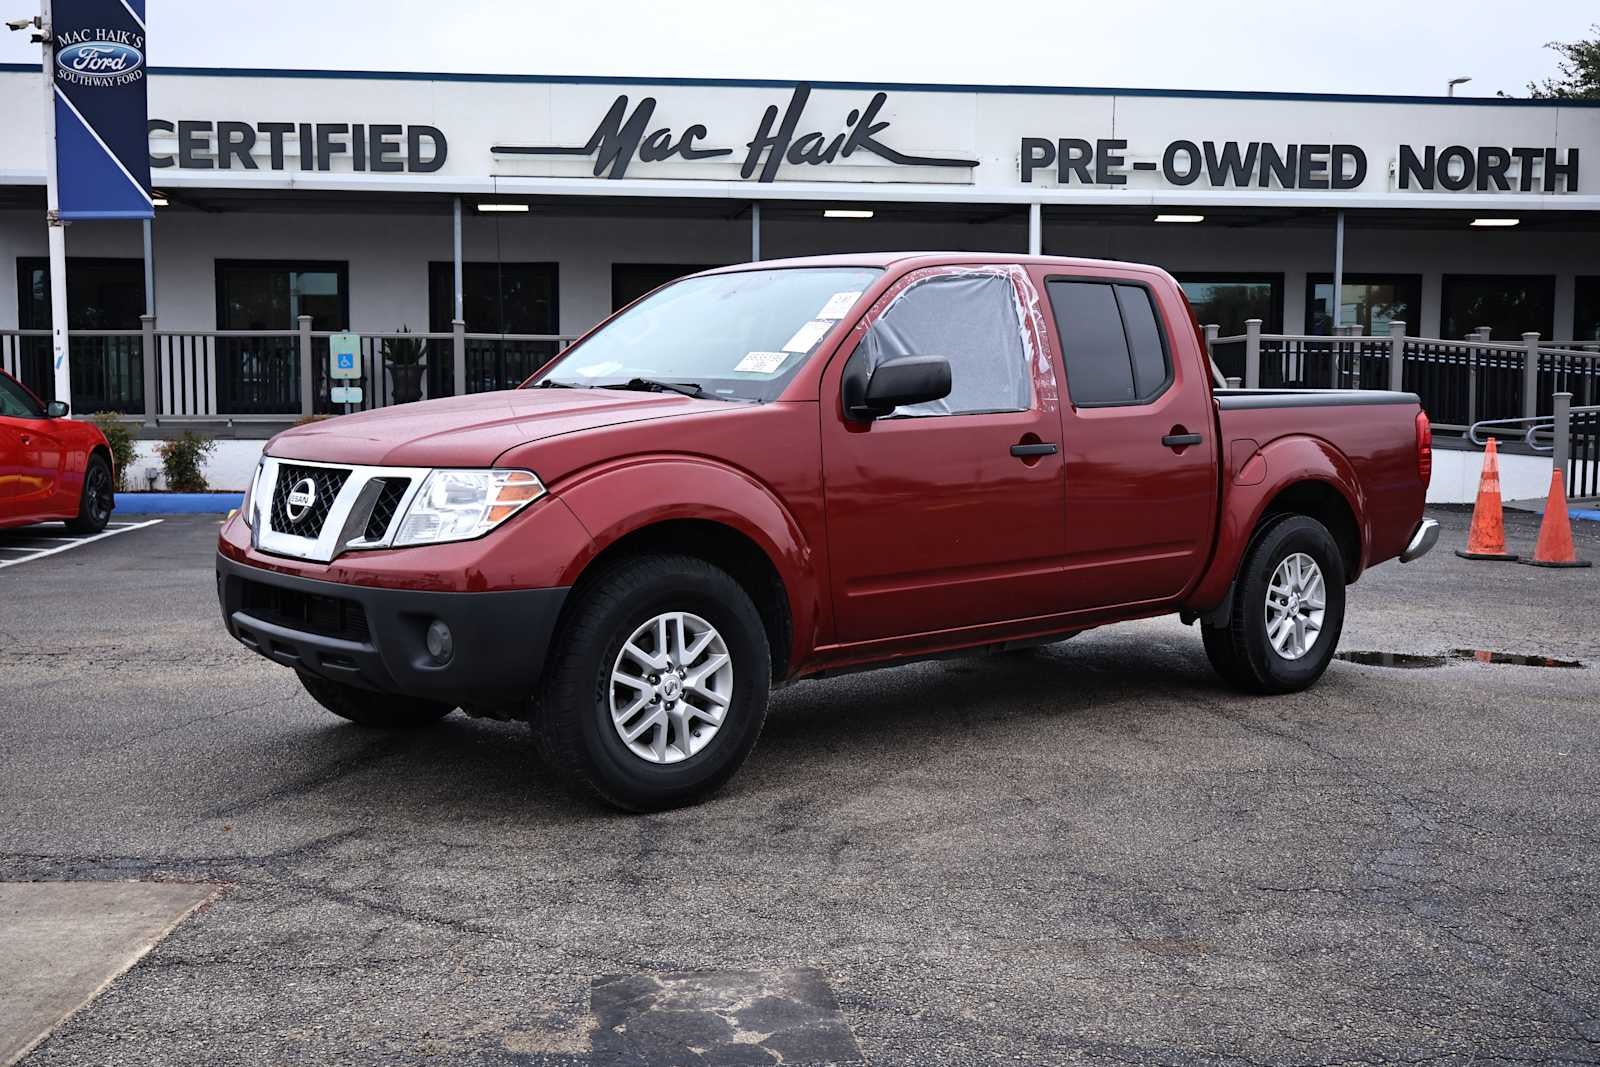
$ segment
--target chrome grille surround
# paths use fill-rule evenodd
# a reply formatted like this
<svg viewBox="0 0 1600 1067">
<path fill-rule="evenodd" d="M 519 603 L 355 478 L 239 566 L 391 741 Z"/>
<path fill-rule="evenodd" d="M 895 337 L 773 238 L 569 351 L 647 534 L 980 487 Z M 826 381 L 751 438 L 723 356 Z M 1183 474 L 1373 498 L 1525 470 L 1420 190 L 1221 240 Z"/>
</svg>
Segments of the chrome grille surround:
<svg viewBox="0 0 1600 1067">
<path fill-rule="evenodd" d="M 265 456 L 257 489 L 250 501 L 252 546 L 265 553 L 328 563 L 347 551 L 388 548 L 403 516 L 432 468 L 378 466 L 328 463 Z M 305 475 L 305 468 L 324 469 L 336 474 L 347 473 L 334 496 L 316 536 L 302 536 L 273 529 L 270 522 L 272 502 L 290 487 L 279 487 L 280 479 L 289 477 L 292 468 L 295 480 Z M 402 496 L 393 505 L 393 514 L 379 538 L 366 538 L 373 512 L 391 479 L 410 479 Z"/>
</svg>

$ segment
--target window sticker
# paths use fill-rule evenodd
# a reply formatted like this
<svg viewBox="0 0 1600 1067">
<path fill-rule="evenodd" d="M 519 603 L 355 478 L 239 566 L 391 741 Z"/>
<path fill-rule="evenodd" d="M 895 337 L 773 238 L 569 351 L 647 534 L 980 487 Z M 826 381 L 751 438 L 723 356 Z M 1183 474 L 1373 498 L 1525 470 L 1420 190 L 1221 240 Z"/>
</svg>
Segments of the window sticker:
<svg viewBox="0 0 1600 1067">
<path fill-rule="evenodd" d="M 609 361 L 576 369 L 576 373 L 584 377 L 599 377 L 612 375 L 622 370 L 623 366 L 620 362 Z"/>
<path fill-rule="evenodd" d="M 792 356 L 793 352 L 775 352 L 751 351 L 746 354 L 732 370 L 736 373 L 767 374 L 775 373 L 783 363 Z"/>
<path fill-rule="evenodd" d="M 861 295 L 861 291 L 835 292 L 815 316 L 817 320 L 837 320 L 843 318 Z"/>
<path fill-rule="evenodd" d="M 784 351 L 800 353 L 809 352 L 835 324 L 831 321 L 815 319 L 805 323 L 783 346 Z"/>
</svg>

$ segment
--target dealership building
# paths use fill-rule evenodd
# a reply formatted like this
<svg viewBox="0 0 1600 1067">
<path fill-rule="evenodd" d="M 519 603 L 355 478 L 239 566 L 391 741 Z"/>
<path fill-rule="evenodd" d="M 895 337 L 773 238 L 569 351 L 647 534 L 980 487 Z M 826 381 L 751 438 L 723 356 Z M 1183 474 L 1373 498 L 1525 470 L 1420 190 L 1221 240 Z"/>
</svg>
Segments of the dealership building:
<svg viewBox="0 0 1600 1067">
<path fill-rule="evenodd" d="M 264 373 L 258 351 L 227 342 L 226 333 L 313 331 L 535 336 L 547 340 L 478 345 L 469 372 L 472 389 L 514 382 L 560 343 L 666 279 L 711 265 L 821 253 L 906 249 L 1030 252 L 1154 262 L 1178 276 L 1202 320 L 1235 335 L 1254 317 L 1264 332 L 1330 334 L 1336 322 L 1378 335 L 1399 319 L 1413 336 L 1457 338 L 1486 326 L 1495 339 L 1600 340 L 1600 108 L 1595 102 L 1087 88 L 168 68 L 149 75 L 149 150 L 158 207 L 153 221 L 76 222 L 66 230 L 71 329 L 137 331 L 151 314 L 182 398 L 167 397 L 162 411 L 226 418 L 237 428 L 300 414 L 298 386 Z M 48 340 L 25 332 L 49 326 L 43 113 L 37 66 L 0 66 L 0 362 L 48 394 Z M 142 410 L 138 373 L 103 359 L 97 378 L 74 379 L 75 405 Z M 454 368 L 438 335 L 427 360 L 426 391 L 449 391 Z M 381 404 L 392 389 L 373 350 L 367 384 Z"/>
</svg>

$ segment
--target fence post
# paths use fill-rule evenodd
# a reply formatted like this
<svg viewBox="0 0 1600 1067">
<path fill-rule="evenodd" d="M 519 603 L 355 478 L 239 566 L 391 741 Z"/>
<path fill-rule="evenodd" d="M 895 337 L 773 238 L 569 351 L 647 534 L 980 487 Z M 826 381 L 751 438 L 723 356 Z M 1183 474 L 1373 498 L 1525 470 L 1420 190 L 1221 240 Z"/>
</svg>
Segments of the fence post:
<svg viewBox="0 0 1600 1067">
<path fill-rule="evenodd" d="M 143 425 L 147 428 L 153 428 L 156 424 L 159 411 L 159 382 L 155 333 L 156 316 L 143 313 L 140 317 L 142 332 L 142 370 L 144 401 L 144 414 Z"/>
<path fill-rule="evenodd" d="M 1540 333 L 1534 332 L 1526 332 L 1522 334 L 1524 348 L 1523 381 L 1522 385 L 1523 397 L 1523 416 L 1529 418 L 1537 416 L 1538 362 L 1538 349 Z"/>
<path fill-rule="evenodd" d="M 1243 380 L 1238 377 L 1225 377 L 1226 388 L 1235 389 L 1241 388 Z"/>
<path fill-rule="evenodd" d="M 1564 482 L 1570 459 L 1570 409 L 1572 397 L 1571 392 L 1558 392 L 1553 395 L 1553 424 L 1554 436 L 1553 469 L 1561 474 Z"/>
<path fill-rule="evenodd" d="M 452 320 L 453 342 L 453 374 L 452 395 L 465 395 L 467 391 L 466 386 L 466 364 L 465 321 L 459 318 Z"/>
<path fill-rule="evenodd" d="M 1388 371 L 1388 388 L 1392 391 L 1400 391 L 1403 387 L 1404 356 L 1406 323 L 1398 319 L 1389 323 L 1390 347 L 1390 357 Z"/>
<path fill-rule="evenodd" d="M 312 328 L 312 316 L 301 314 L 298 318 L 300 374 L 300 407 L 302 416 L 311 416 L 314 409 L 315 383 L 311 334 Z"/>
<path fill-rule="evenodd" d="M 1260 389 L 1261 332 L 1262 320 L 1258 318 L 1246 319 L 1245 370 L 1245 388 L 1250 389 Z"/>
<path fill-rule="evenodd" d="M 1208 358 L 1215 362 L 1214 346 L 1219 334 L 1219 324 L 1208 324 L 1203 327 L 1204 340 Z"/>
</svg>

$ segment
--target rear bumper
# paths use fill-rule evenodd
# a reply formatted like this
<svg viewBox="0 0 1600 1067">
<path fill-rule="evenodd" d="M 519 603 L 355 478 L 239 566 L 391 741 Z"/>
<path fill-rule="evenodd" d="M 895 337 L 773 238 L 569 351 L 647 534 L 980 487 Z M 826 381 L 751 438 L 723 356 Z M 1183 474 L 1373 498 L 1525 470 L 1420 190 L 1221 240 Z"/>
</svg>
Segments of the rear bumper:
<svg viewBox="0 0 1600 1067">
<path fill-rule="evenodd" d="M 568 588 L 473 592 L 432 592 L 358 586 L 297 577 L 242 564 L 218 553 L 216 560 L 218 594 L 224 622 L 230 634 L 250 649 L 278 663 L 358 687 L 461 704 L 504 706 L 518 704 L 531 694 L 541 672 Z M 425 634 L 432 621 L 442 621 L 451 631 L 453 650 L 446 662 L 437 662 L 427 650 Z"/>
<path fill-rule="evenodd" d="M 1417 525 L 1408 541 L 1407 546 L 1399 555 L 1400 562 L 1410 562 L 1427 554 L 1437 542 L 1440 527 L 1437 521 L 1423 518 Z"/>
</svg>

